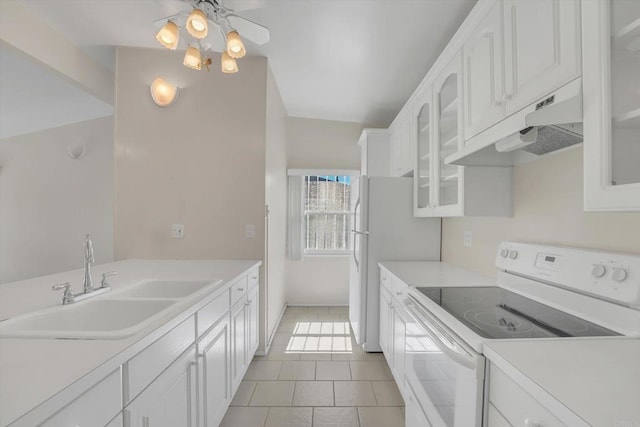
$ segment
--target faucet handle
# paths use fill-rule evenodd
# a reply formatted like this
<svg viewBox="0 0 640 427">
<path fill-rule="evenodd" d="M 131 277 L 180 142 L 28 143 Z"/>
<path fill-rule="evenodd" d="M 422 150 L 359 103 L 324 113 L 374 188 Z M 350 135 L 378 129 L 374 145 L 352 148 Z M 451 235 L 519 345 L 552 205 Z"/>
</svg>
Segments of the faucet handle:
<svg viewBox="0 0 640 427">
<path fill-rule="evenodd" d="M 66 283 L 59 284 L 52 286 L 52 291 L 60 290 L 64 290 L 62 301 L 62 304 L 65 305 L 74 302 L 74 295 L 72 291 L 70 289 L 71 285 L 70 282 L 64 282 Z"/>
<path fill-rule="evenodd" d="M 115 271 L 111 271 L 111 272 L 104 273 L 102 274 L 101 287 L 102 288 L 108 287 L 109 285 L 107 281 L 107 279 L 110 275 L 111 276 L 119 274 Z"/>
</svg>

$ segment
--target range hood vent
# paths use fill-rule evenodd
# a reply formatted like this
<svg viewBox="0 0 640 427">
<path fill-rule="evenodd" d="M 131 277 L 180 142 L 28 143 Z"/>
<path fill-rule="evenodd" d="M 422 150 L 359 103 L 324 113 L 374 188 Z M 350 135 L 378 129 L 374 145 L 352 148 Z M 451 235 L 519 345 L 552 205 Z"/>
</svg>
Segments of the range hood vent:
<svg viewBox="0 0 640 427">
<path fill-rule="evenodd" d="M 464 149 L 447 157 L 444 162 L 452 164 L 474 166 L 508 166 L 532 160 L 542 155 L 580 143 L 583 139 L 582 122 L 582 100 L 581 79 L 579 78 L 561 88 L 552 94 L 512 115 L 468 141 Z"/>
</svg>

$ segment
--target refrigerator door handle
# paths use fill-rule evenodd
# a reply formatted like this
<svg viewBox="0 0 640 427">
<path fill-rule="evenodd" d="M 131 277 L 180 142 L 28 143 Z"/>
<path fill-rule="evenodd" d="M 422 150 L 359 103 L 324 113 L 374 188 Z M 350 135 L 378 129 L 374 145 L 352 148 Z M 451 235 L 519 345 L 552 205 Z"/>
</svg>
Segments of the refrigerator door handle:
<svg viewBox="0 0 640 427">
<path fill-rule="evenodd" d="M 359 231 L 354 229 L 351 230 L 354 234 L 359 235 L 369 235 L 369 232 L 367 231 Z"/>
<path fill-rule="evenodd" d="M 353 257 L 357 272 L 359 272 L 359 263 L 356 256 L 356 239 L 357 235 L 355 231 L 356 230 L 352 230 L 353 234 L 353 238 L 352 242 L 353 246 Z"/>
</svg>

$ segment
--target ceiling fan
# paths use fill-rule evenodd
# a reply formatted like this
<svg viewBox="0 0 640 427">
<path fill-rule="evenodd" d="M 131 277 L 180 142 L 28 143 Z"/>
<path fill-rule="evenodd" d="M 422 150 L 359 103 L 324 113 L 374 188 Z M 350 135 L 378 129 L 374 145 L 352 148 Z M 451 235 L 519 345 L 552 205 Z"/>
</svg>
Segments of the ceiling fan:
<svg viewBox="0 0 640 427">
<path fill-rule="evenodd" d="M 241 58 L 247 54 L 241 36 L 259 45 L 267 43 L 270 38 L 269 28 L 237 15 L 236 10 L 224 5 L 221 0 L 181 0 L 191 5 L 192 11 L 183 11 L 156 21 L 155 25 L 159 28 L 155 38 L 165 47 L 174 51 L 178 46 L 180 39 L 186 40 L 187 47 L 183 63 L 186 67 L 198 70 L 204 65 L 208 71 L 212 61 L 211 57 L 203 59 L 202 52 L 222 52 L 221 65 L 222 73 L 234 73 L 238 71 L 236 59 Z M 260 7 L 261 1 L 252 1 L 249 8 Z"/>
</svg>

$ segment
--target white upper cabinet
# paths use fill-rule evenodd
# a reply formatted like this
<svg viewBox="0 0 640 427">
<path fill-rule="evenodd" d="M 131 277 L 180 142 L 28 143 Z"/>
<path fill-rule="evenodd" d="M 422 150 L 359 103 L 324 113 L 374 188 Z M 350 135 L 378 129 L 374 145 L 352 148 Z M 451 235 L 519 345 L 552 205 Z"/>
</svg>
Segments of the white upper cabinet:
<svg viewBox="0 0 640 427">
<path fill-rule="evenodd" d="M 506 116 L 510 115 L 535 101 L 539 98 L 577 77 L 581 74 L 580 38 L 580 4 L 578 0 L 504 0 L 504 44 Z"/>
<path fill-rule="evenodd" d="M 582 3 L 582 26 L 590 30 L 584 32 L 583 39 L 584 152 L 585 211 L 640 211 L 640 0 L 589 0 Z"/>
<path fill-rule="evenodd" d="M 505 111 L 504 77 L 503 66 L 503 8 L 501 4 L 496 2 L 463 46 L 464 68 L 464 133 L 467 140 L 497 122 L 504 117 Z"/>
<path fill-rule="evenodd" d="M 414 150 L 413 130 L 411 112 L 410 108 L 406 107 L 394 121 L 392 125 L 389 129 L 390 133 L 391 157 L 391 176 L 412 176 L 413 172 L 415 155 Z"/>
<path fill-rule="evenodd" d="M 433 212 L 431 196 L 432 172 L 432 164 L 433 156 L 431 155 L 433 138 L 432 134 L 433 130 L 433 95 L 431 85 L 419 91 L 416 99 L 417 107 L 417 115 L 415 121 L 417 127 L 416 154 L 416 158 L 414 176 L 414 216 L 431 216 Z"/>
</svg>

